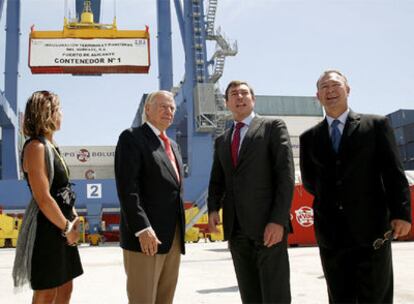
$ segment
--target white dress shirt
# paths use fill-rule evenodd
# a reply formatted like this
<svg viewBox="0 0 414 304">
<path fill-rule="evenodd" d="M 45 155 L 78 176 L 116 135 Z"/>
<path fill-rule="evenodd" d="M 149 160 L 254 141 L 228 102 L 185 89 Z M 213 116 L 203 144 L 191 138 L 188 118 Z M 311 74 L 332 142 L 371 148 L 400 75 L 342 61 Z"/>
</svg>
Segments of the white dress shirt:
<svg viewBox="0 0 414 304">
<path fill-rule="evenodd" d="M 340 115 L 340 116 L 336 118 L 326 115 L 326 117 L 329 127 L 329 134 L 333 133 L 332 132 L 331 125 L 332 123 L 335 119 L 340 121 L 339 125 L 338 123 L 338 128 L 342 136 L 343 132 L 347 118 L 349 114 L 349 108 L 344 112 Z"/>
</svg>

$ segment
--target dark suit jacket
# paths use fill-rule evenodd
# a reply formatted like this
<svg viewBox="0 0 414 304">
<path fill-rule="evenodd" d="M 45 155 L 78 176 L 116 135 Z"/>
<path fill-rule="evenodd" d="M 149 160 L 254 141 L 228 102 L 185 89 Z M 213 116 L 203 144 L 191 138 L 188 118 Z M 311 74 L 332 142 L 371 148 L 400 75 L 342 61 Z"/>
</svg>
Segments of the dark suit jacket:
<svg viewBox="0 0 414 304">
<path fill-rule="evenodd" d="M 225 238 L 230 240 L 236 214 L 242 231 L 245 235 L 262 243 L 266 224 L 270 222 L 281 224 L 288 230 L 290 226 L 290 210 L 294 185 L 294 166 L 289 136 L 285 124 L 282 120 L 266 118 L 255 116 L 248 129 L 241 146 L 239 154 L 237 168 L 233 167 L 231 157 L 231 144 L 232 128 L 216 139 L 214 157 L 209 186 L 208 204 L 209 212 L 216 211 L 223 207 L 223 221 Z"/>
<path fill-rule="evenodd" d="M 182 195 L 182 184 L 178 181 L 173 167 L 164 150 L 159 139 L 146 123 L 139 127 L 127 129 L 120 135 L 115 154 L 115 173 L 117 189 L 121 207 L 120 236 L 120 243 L 122 248 L 133 251 L 141 251 L 138 238 L 134 234 L 147 227 L 151 226 L 162 243 L 158 248 L 158 253 L 167 253 L 171 247 L 176 227 L 178 222 L 180 228 L 182 253 L 184 253 L 184 215 Z M 183 165 L 177 144 L 171 140 L 171 146 L 176 158 L 181 177 L 183 177 Z"/>
<path fill-rule="evenodd" d="M 300 140 L 300 160 L 303 185 L 314 197 L 315 232 L 319 245 L 326 247 L 336 247 L 353 245 L 360 246 L 366 245 L 371 246 L 374 240 L 383 236 L 386 231 L 390 229 L 390 220 L 399 218 L 410 222 L 410 200 L 409 187 L 399 157 L 393 131 L 385 117 L 359 114 L 350 111 L 341 139 L 338 155 L 334 152 L 331 143 L 326 119 L 301 135 Z M 337 238 L 340 232 L 346 235 L 345 239 Z"/>
</svg>

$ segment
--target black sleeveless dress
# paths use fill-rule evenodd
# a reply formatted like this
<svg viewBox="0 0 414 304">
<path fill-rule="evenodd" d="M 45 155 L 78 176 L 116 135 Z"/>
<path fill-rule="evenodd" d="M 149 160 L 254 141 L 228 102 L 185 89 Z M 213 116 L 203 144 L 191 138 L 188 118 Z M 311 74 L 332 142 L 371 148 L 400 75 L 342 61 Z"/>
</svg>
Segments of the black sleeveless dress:
<svg viewBox="0 0 414 304">
<path fill-rule="evenodd" d="M 83 271 L 77 247 L 69 246 L 60 229 L 47 219 L 43 213 L 39 210 L 37 221 L 37 226 L 35 242 L 32 257 L 31 280 L 31 286 L 33 290 L 38 290 L 55 288 L 81 275 Z M 51 195 L 56 201 L 64 216 L 69 220 L 74 220 L 74 215 L 72 210 L 74 203 L 74 199 L 68 199 L 67 195 L 71 185 L 62 161 L 65 161 L 60 156 L 59 149 L 53 149 L 55 154 L 54 159 L 54 175 L 52 185 L 50 191 Z M 36 138 L 44 144 L 46 144 L 45 138 Z M 30 182 L 25 172 L 26 179 L 30 187 Z M 33 139 L 28 139 L 25 144 L 26 145 Z"/>
</svg>

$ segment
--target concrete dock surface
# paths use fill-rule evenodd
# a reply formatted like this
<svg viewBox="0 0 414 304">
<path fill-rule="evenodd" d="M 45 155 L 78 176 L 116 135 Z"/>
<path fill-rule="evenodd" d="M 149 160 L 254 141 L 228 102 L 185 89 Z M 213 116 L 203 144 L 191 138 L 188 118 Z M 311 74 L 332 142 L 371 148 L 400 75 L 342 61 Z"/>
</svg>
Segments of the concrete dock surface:
<svg viewBox="0 0 414 304">
<path fill-rule="evenodd" d="M 227 248 L 227 242 L 201 242 L 187 245 L 187 254 L 182 259 L 179 278 L 174 303 L 241 303 L 230 253 Z M 125 277 L 122 258 L 122 252 L 117 244 L 106 244 L 99 247 L 91 247 L 85 244 L 79 247 L 85 273 L 80 277 L 74 280 L 74 289 L 71 303 L 88 304 L 107 304 L 127 303 L 125 288 Z M 320 263 L 317 247 L 295 247 L 289 249 L 291 275 L 292 303 L 328 303 L 326 287 Z M 393 249 L 395 291 L 394 303 L 414 303 L 414 242 L 393 242 Z M 11 248 L 0 249 L 0 303 L 5 304 L 31 303 L 32 291 L 28 288 L 22 292 L 15 294 L 13 290 L 11 274 L 15 250 Z"/>
</svg>

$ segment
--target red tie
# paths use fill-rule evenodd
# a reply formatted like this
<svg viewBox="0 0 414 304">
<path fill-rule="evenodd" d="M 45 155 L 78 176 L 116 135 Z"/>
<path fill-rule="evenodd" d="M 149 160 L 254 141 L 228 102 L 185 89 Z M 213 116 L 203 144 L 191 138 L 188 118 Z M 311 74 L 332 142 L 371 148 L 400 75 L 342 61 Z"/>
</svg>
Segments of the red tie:
<svg viewBox="0 0 414 304">
<path fill-rule="evenodd" d="M 180 180 L 177 163 L 171 148 L 170 140 L 169 139 L 164 133 L 160 133 L 159 137 L 160 137 L 164 144 L 165 151 L 174 169 L 177 176 L 177 180 L 179 181 Z"/>
<path fill-rule="evenodd" d="M 240 132 L 241 128 L 245 125 L 243 122 L 237 122 L 235 128 L 234 135 L 233 133 L 233 138 L 231 146 L 231 150 L 233 165 L 235 168 L 237 165 L 238 158 L 238 154 L 240 143 Z"/>
</svg>

